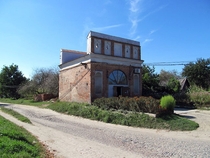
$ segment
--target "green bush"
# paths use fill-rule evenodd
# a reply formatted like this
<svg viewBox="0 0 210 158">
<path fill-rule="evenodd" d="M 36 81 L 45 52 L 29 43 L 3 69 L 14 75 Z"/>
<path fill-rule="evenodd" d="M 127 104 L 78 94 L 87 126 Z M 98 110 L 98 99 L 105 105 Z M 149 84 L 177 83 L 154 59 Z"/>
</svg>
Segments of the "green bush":
<svg viewBox="0 0 210 158">
<path fill-rule="evenodd" d="M 190 98 L 190 97 L 189 93 L 183 92 L 179 92 L 181 93 L 177 93 L 173 95 L 173 96 L 176 101 L 176 105 L 180 106 L 178 107 L 191 108 L 195 108 L 195 107 L 192 102 Z"/>
<path fill-rule="evenodd" d="M 163 96 L 160 101 L 160 105 L 162 109 L 169 110 L 173 110 L 175 106 L 176 102 L 173 96 L 169 95 L 165 96 Z"/>
<path fill-rule="evenodd" d="M 199 108 L 204 107 L 210 107 L 210 93 L 208 92 L 194 92 L 189 94 L 190 96 L 191 101 L 195 107 Z"/>
<path fill-rule="evenodd" d="M 152 117 L 146 114 L 137 112 L 131 112 L 120 110 L 103 110 L 100 108 L 87 104 L 80 103 L 54 102 L 56 103 L 51 103 L 47 108 L 60 112 L 71 115 L 81 116 L 81 117 L 99 121 L 102 121 L 108 123 L 117 124 L 136 127 L 153 128 L 158 129 L 179 130 L 192 130 L 197 129 L 199 125 L 196 123 L 192 121 L 185 118 L 183 118 L 177 115 L 169 115 L 158 118 Z M 120 99 L 120 101 L 129 99 L 125 97 Z M 104 98 L 101 100 L 105 101 Z"/>
<path fill-rule="evenodd" d="M 210 92 L 207 91 L 202 88 L 195 85 L 190 86 L 190 90 L 189 88 L 188 94 L 190 98 L 190 103 L 191 101 L 196 108 L 210 107 Z"/>
<path fill-rule="evenodd" d="M 143 112 L 156 113 L 157 109 L 158 111 L 159 101 L 151 97 L 146 97 L 140 96 L 142 97 L 122 97 L 104 98 L 98 98 L 94 100 L 93 105 L 105 110 L 115 109 L 116 110 L 123 110 L 137 112 Z"/>
<path fill-rule="evenodd" d="M 174 78 L 170 78 L 167 85 L 168 90 L 172 92 L 173 93 L 178 93 L 180 89 L 181 86 L 180 85 L 179 81 L 173 77 Z"/>
</svg>

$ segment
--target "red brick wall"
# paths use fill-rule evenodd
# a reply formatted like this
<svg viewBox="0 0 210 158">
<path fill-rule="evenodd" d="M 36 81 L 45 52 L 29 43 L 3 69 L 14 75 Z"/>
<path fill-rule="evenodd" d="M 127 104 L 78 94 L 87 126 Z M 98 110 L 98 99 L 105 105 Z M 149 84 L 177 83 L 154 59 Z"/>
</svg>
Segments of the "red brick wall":
<svg viewBox="0 0 210 158">
<path fill-rule="evenodd" d="M 62 70 L 59 75 L 59 99 L 62 101 L 68 101 L 73 102 L 71 101 L 80 102 L 85 102 L 90 103 L 95 99 L 99 97 L 108 97 L 108 77 L 112 71 L 116 70 L 120 70 L 124 72 L 127 78 L 128 84 L 130 91 L 130 96 L 137 96 L 133 92 L 133 67 L 129 66 L 116 65 L 112 64 L 112 65 L 104 63 L 89 63 L 86 69 L 84 65 L 80 65 L 76 67 L 67 69 L 66 70 Z M 103 90 L 101 95 L 96 95 L 95 92 L 95 71 L 102 71 L 103 73 Z M 138 95 L 141 95 L 142 93 L 141 74 L 140 76 L 140 92 Z"/>
<path fill-rule="evenodd" d="M 59 75 L 59 98 L 61 101 L 80 102 L 85 102 L 90 103 L 90 65 L 89 63 L 85 69 L 85 67 L 84 65 L 80 65 L 76 67 L 67 69 L 66 70 L 62 70 Z"/>
</svg>

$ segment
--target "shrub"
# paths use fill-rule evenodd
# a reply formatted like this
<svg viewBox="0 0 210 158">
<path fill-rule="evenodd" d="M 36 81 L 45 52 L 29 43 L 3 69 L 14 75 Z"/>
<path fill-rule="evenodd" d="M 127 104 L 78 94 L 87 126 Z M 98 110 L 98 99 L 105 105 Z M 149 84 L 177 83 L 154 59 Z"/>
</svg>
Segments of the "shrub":
<svg viewBox="0 0 210 158">
<path fill-rule="evenodd" d="M 104 98 L 98 98 L 94 100 L 93 105 L 98 107 L 102 109 L 108 110 L 112 109 L 119 110 L 123 110 L 137 112 L 143 112 L 156 113 L 157 109 L 158 111 L 159 101 L 151 97 L 145 97 L 141 96 L 142 97 L 122 97 Z"/>
<path fill-rule="evenodd" d="M 210 107 L 210 93 L 208 92 L 194 92 L 189 94 L 190 96 L 191 101 L 195 107 L 199 108 L 204 107 Z"/>
<path fill-rule="evenodd" d="M 178 93 L 179 91 L 181 86 L 180 85 L 179 81 L 173 77 L 174 78 L 169 79 L 167 86 L 168 90 L 172 92 L 173 93 Z"/>
<path fill-rule="evenodd" d="M 164 95 L 161 99 L 160 104 L 161 108 L 167 110 L 173 110 L 175 106 L 176 102 L 173 96 L 169 95 L 165 96 Z"/>
<path fill-rule="evenodd" d="M 190 96 L 190 101 L 192 102 L 195 107 L 199 108 L 206 107 L 210 107 L 210 93 L 204 89 L 195 85 L 191 85 L 193 86 L 190 86 L 190 88 L 188 92 L 189 98 Z"/>
<path fill-rule="evenodd" d="M 195 108 L 195 107 L 192 102 L 190 98 L 190 97 L 189 93 L 181 92 L 179 93 L 177 93 L 173 95 L 174 99 L 176 100 L 176 104 L 180 107 L 189 108 Z"/>
</svg>

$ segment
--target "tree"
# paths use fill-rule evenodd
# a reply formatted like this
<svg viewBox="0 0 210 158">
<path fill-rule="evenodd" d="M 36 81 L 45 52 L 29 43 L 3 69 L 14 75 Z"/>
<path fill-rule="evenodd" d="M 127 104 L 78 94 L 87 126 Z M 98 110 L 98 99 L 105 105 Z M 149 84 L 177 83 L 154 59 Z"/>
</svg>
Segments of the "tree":
<svg viewBox="0 0 210 158">
<path fill-rule="evenodd" d="M 27 80 L 23 75 L 21 71 L 18 70 L 18 66 L 13 64 L 9 66 L 4 66 L 1 71 L 0 74 L 0 97 L 9 98 L 18 98 L 19 96 L 19 94 L 17 92 L 18 87 L 24 82 Z"/>
<path fill-rule="evenodd" d="M 170 94 L 177 93 L 179 92 L 181 85 L 180 87 L 180 82 L 177 80 L 181 78 L 181 77 L 176 70 L 169 71 L 161 70 L 160 75 L 159 73 L 160 85 L 164 91 Z"/>
<path fill-rule="evenodd" d="M 171 77 L 173 78 L 170 78 L 167 84 L 167 88 L 169 92 L 174 93 L 178 93 L 180 91 L 180 87 L 181 87 L 180 83 L 175 77 Z"/>
<path fill-rule="evenodd" d="M 194 84 L 203 88 L 206 89 L 210 88 L 210 58 L 206 59 L 205 59 L 199 58 L 201 59 L 197 59 L 197 61 L 195 63 L 191 62 L 184 67 L 183 70 L 182 75 L 186 77 L 187 77 L 191 84 Z"/>
<path fill-rule="evenodd" d="M 176 79 L 180 79 L 181 77 L 176 70 L 169 71 L 161 70 L 160 75 L 159 73 L 160 85 L 163 86 L 167 86 L 168 83 L 170 79 L 175 78 Z"/>
<path fill-rule="evenodd" d="M 56 96 L 58 95 L 59 87 L 59 73 L 58 69 L 48 68 L 42 68 L 34 70 L 34 73 L 31 79 L 26 83 L 21 86 L 18 91 L 19 93 L 20 94 L 25 97 L 32 96 L 35 94 L 42 94 L 44 93 L 53 94 Z"/>
<path fill-rule="evenodd" d="M 143 90 L 143 94 L 145 95 L 147 94 L 156 92 L 157 88 L 158 90 L 159 84 L 159 75 L 155 73 L 155 69 L 154 67 L 152 68 L 148 67 L 150 66 L 143 65 L 142 70 L 142 78 Z"/>
</svg>

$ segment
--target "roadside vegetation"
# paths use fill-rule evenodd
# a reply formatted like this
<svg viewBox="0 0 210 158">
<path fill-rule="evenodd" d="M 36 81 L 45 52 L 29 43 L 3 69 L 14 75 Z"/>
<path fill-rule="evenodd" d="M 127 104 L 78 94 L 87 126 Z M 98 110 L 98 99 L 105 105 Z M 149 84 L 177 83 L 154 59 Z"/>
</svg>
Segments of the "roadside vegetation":
<svg viewBox="0 0 210 158">
<path fill-rule="evenodd" d="M 85 118 L 101 121 L 108 123 L 118 124 L 123 125 L 137 127 L 151 128 L 156 129 L 178 130 L 185 131 L 198 129 L 199 125 L 193 121 L 189 120 L 178 115 L 173 114 L 158 118 L 153 117 L 141 112 L 135 112 L 123 110 L 113 110 L 115 109 L 108 110 L 104 110 L 95 106 L 87 104 L 75 103 L 57 102 L 52 104 L 51 104 L 46 108 L 49 108 L 58 112 L 59 112 L 71 115 L 79 116 Z"/>
<path fill-rule="evenodd" d="M 26 117 L 15 111 L 14 110 L 3 107 L 1 107 L 0 110 L 2 110 L 4 112 L 13 116 L 19 120 L 23 122 L 32 124 L 30 120 Z"/>
<path fill-rule="evenodd" d="M 62 113 L 105 122 L 129 126 L 159 129 L 188 131 L 197 129 L 199 125 L 193 121 L 173 113 L 174 101 L 176 101 L 176 106 L 188 108 L 210 109 L 210 58 L 206 59 L 199 59 L 195 62 L 191 62 L 185 65 L 182 72 L 180 74 L 175 71 L 168 71 L 162 70 L 159 74 L 155 73 L 155 68 L 144 65 L 142 67 L 142 87 L 143 97 L 138 97 L 128 98 L 124 97 L 112 98 L 101 98 L 94 101 L 93 105 L 77 103 L 55 102 L 41 102 L 33 97 L 41 94 L 53 94 L 55 97 L 58 96 L 59 76 L 59 72 L 57 69 L 49 68 L 36 69 L 31 79 L 28 79 L 23 76 L 22 72 L 18 70 L 18 66 L 13 64 L 9 66 L 4 66 L 0 73 L 0 102 L 19 104 L 32 105 L 37 107 L 48 108 Z M 44 151 L 37 142 L 33 137 L 25 133 L 23 129 L 12 124 L 1 117 L 0 118 L 0 155 L 3 157 L 43 157 Z M 183 90 L 180 82 L 184 77 L 190 83 Z M 161 103 L 161 98 L 168 95 L 172 96 L 174 100 L 168 101 Z M 146 113 L 150 113 L 159 117 L 152 117 Z M 10 111 L 13 115 L 17 115 Z"/>
<path fill-rule="evenodd" d="M 40 102 L 39 101 L 35 101 L 32 99 L 27 99 L 21 98 L 17 99 L 7 98 L 0 98 L 0 102 L 9 103 L 17 104 L 30 105 L 40 107 L 44 105 L 49 104 L 49 102 L 48 101 L 44 101 Z"/>
<path fill-rule="evenodd" d="M 149 115 L 139 111 L 138 112 L 134 110 L 129 111 L 121 108 L 121 109 L 108 108 L 107 106 L 104 106 L 108 109 L 97 107 L 98 106 L 83 103 L 79 103 L 73 102 L 72 103 L 66 102 L 60 102 L 58 101 L 53 103 L 49 102 L 47 108 L 51 109 L 58 112 L 66 114 L 71 115 L 77 116 L 93 120 L 101 121 L 103 122 L 122 125 L 137 127 L 149 128 L 156 129 L 162 129 L 180 131 L 189 131 L 197 129 L 199 125 L 193 121 L 187 119 L 178 115 L 174 114 L 167 115 L 157 118 L 153 116 L 149 116 Z M 46 103 L 40 102 L 38 102 L 34 105 L 40 107 Z M 108 106 L 113 107 L 111 103 Z M 9 102 L 9 98 L 7 101 Z M 151 97 L 150 100 L 152 100 Z M 0 101 L 2 101 L 1 98 Z M 104 102 L 104 97 L 103 100 Z M 139 99 L 134 99 L 137 100 Z"/>
<path fill-rule="evenodd" d="M 39 158 L 45 158 L 47 157 L 47 153 L 38 140 L 23 128 L 18 126 L 11 122 L 0 116 L 0 154 L 2 158 L 26 158 L 30 157 Z"/>
</svg>

